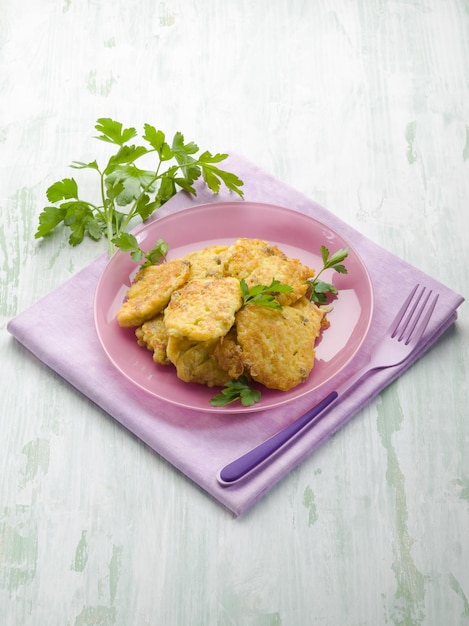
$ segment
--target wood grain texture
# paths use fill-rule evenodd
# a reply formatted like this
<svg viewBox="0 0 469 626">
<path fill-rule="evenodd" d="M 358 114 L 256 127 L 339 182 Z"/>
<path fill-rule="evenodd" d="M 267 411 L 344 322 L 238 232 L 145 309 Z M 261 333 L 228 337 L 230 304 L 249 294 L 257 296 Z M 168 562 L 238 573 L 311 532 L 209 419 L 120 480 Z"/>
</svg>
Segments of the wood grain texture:
<svg viewBox="0 0 469 626">
<path fill-rule="evenodd" d="M 112 116 L 128 125 L 156 124 L 170 133 L 179 130 L 206 149 L 239 153 L 323 205 L 382 245 L 466 296 L 469 283 L 468 217 L 469 179 L 469 6 L 466 0 L 320 0 L 154 1 L 3 0 L 0 15 L 0 304 L 1 308 L 0 535 L 0 622 L 6 625 L 89 625 L 346 626 L 469 624 L 469 473 L 468 322 L 467 305 L 461 308 L 459 321 L 426 356 L 241 518 L 237 520 L 17 344 L 5 331 L 8 320 L 84 267 L 104 248 L 90 241 L 72 250 L 61 236 L 37 244 L 33 237 L 48 185 L 69 174 L 68 163 L 106 154 L 106 146 L 93 141 L 95 119 Z"/>
</svg>

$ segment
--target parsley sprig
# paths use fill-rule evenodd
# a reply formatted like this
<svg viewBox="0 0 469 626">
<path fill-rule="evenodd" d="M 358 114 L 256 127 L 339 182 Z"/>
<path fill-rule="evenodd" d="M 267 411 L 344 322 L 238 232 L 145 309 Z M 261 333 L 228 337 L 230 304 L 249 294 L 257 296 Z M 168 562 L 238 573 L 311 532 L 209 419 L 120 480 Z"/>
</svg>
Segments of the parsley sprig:
<svg viewBox="0 0 469 626">
<path fill-rule="evenodd" d="M 129 252 L 131 257 L 135 262 L 139 262 L 143 259 L 145 259 L 140 267 L 143 268 L 166 260 L 166 256 L 169 250 L 169 245 L 162 239 L 158 239 L 153 247 L 147 252 L 140 248 L 137 238 L 133 234 L 124 232 L 126 233 L 120 233 L 119 236 L 113 239 L 113 243 L 121 250 L 125 252 Z"/>
<path fill-rule="evenodd" d="M 275 300 L 275 295 L 278 293 L 284 293 L 291 292 L 294 290 L 291 286 L 284 284 L 274 278 L 269 286 L 259 284 L 249 288 L 244 278 L 240 280 L 240 284 L 243 300 L 243 305 L 252 303 L 279 310 L 283 307 Z"/>
<path fill-rule="evenodd" d="M 349 249 L 347 248 L 338 250 L 331 256 L 327 247 L 323 245 L 321 247 L 321 253 L 323 264 L 323 266 L 314 279 L 307 281 L 310 287 L 310 300 L 317 304 L 325 304 L 327 300 L 327 293 L 337 294 L 338 292 L 336 288 L 330 283 L 319 280 L 320 275 L 327 269 L 334 269 L 337 273 L 348 274 L 347 268 L 342 264 L 348 255 Z"/>
<path fill-rule="evenodd" d="M 196 190 L 193 185 L 201 176 L 211 191 L 218 193 L 222 184 L 243 198 L 242 180 L 234 174 L 217 167 L 229 155 L 205 151 L 199 154 L 199 147 L 193 142 L 185 142 L 182 132 L 176 132 L 170 144 L 166 140 L 165 134 L 150 124 L 144 124 L 144 131 L 141 137 L 144 143 L 139 145 L 130 142 L 138 135 L 134 127 L 124 128 L 122 123 L 109 118 L 99 118 L 95 126 L 99 134 L 96 139 L 114 145 L 117 149 L 104 166 L 99 166 L 96 160 L 89 162 L 73 161 L 71 167 L 78 170 L 86 169 L 95 171 L 99 178 L 99 201 L 85 200 L 80 194 L 76 180 L 72 178 L 65 178 L 52 184 L 45 193 L 50 204 L 40 212 L 36 238 L 46 237 L 60 225 L 70 228 L 69 243 L 73 246 L 80 244 L 86 235 L 95 240 L 107 237 L 109 255 L 125 241 L 119 236 L 127 231 L 134 217 L 144 221 L 181 189 L 195 196 Z M 136 162 L 143 158 L 153 162 L 153 169 L 138 167 Z"/>
<path fill-rule="evenodd" d="M 242 406 L 250 406 L 259 401 L 261 397 L 261 393 L 257 390 L 252 389 L 249 385 L 248 379 L 244 376 L 240 376 L 239 378 L 227 382 L 220 393 L 216 395 L 210 400 L 210 404 L 214 406 L 224 406 L 240 399 Z"/>
</svg>

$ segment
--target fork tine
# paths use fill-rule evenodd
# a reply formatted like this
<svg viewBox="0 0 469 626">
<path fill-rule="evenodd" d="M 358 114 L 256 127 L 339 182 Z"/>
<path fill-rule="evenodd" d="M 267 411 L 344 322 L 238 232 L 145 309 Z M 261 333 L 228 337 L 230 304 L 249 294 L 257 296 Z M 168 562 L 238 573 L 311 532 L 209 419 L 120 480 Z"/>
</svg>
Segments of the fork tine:
<svg viewBox="0 0 469 626">
<path fill-rule="evenodd" d="M 418 283 L 413 289 L 398 312 L 390 327 L 389 332 L 391 333 L 391 337 L 394 338 L 397 332 L 399 326 L 413 298 L 415 293 L 419 286 Z"/>
<path fill-rule="evenodd" d="M 417 314 L 415 318 L 414 315 L 420 302 L 422 297 L 425 292 L 425 287 L 423 287 L 419 294 L 417 290 L 416 298 L 407 314 L 407 315 L 402 327 L 398 329 L 400 333 L 397 341 L 402 341 L 411 321 L 414 320 L 410 328 L 408 335 L 409 340 L 415 325 L 419 318 L 423 307 Z M 425 305 L 424 301 L 423 308 Z"/>
<path fill-rule="evenodd" d="M 422 289 L 407 318 L 406 323 L 398 339 L 399 341 L 403 341 L 405 334 L 406 336 L 405 345 L 409 345 L 408 344 L 411 338 L 413 332 L 424 310 L 430 296 L 432 292 L 427 293 L 427 295 L 420 306 L 419 310 L 417 312 L 417 308 L 426 290 L 424 285 Z"/>
<path fill-rule="evenodd" d="M 422 306 L 409 334 L 405 342 L 407 346 L 412 338 L 413 331 L 416 328 L 416 333 L 413 339 L 414 343 L 418 343 L 425 330 L 432 315 L 438 299 L 439 295 L 437 293 L 428 307 L 427 304 L 433 291 L 430 291 Z M 427 309 L 425 315 L 421 320 L 417 328 L 417 324 L 424 311 L 426 307 Z"/>
<path fill-rule="evenodd" d="M 423 318 L 422 316 L 427 308 L 428 303 L 432 294 L 432 289 L 427 293 L 426 297 L 421 300 L 427 290 L 424 285 L 419 293 L 418 290 L 420 286 L 418 283 L 412 290 L 399 311 L 390 328 L 391 338 L 396 338 L 400 342 L 405 338 L 404 344 L 408 345 L 413 337 L 416 344 L 423 334 L 432 314 L 438 299 L 438 294 L 434 297 Z"/>
</svg>

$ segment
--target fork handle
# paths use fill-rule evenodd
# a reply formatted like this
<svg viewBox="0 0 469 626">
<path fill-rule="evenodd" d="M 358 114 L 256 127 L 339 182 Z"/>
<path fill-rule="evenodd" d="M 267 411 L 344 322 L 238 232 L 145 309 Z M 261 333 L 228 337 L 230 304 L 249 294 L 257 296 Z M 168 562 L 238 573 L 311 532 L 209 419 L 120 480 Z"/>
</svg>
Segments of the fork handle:
<svg viewBox="0 0 469 626">
<path fill-rule="evenodd" d="M 302 416 L 274 435 L 262 443 L 234 461 L 225 466 L 218 472 L 217 477 L 218 482 L 225 487 L 238 481 L 254 470 L 277 451 L 289 442 L 304 428 L 319 416 L 338 398 L 339 394 L 336 390 L 332 392 Z"/>
</svg>

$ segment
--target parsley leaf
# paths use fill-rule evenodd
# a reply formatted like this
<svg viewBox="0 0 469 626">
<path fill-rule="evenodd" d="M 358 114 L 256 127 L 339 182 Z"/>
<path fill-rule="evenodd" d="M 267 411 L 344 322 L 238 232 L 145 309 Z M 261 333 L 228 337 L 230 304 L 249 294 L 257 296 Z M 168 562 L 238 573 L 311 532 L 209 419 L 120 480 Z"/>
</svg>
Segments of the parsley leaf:
<svg viewBox="0 0 469 626">
<path fill-rule="evenodd" d="M 72 199 L 70 198 L 78 199 L 78 189 L 76 181 L 72 178 L 65 178 L 64 180 L 58 181 L 49 187 L 46 192 L 47 198 L 50 202 L 54 203 L 64 199 Z"/>
<path fill-rule="evenodd" d="M 86 234 L 95 240 L 100 238 L 101 234 L 101 225 L 96 219 L 90 206 L 86 203 L 79 200 L 62 204 L 62 208 L 66 208 L 66 213 L 64 219 L 64 225 L 68 226 L 71 231 L 69 239 L 69 245 L 76 246 L 81 242 Z"/>
<path fill-rule="evenodd" d="M 141 268 L 149 266 L 165 260 L 169 247 L 167 243 L 162 239 L 158 239 L 153 248 L 146 252 L 141 249 L 138 244 L 138 241 L 134 235 L 130 233 L 120 233 L 120 235 L 113 239 L 113 243 L 122 251 L 130 253 L 132 259 L 137 262 L 141 261 L 144 257 L 145 261 L 141 266 Z"/>
<path fill-rule="evenodd" d="M 135 137 L 137 133 L 135 128 L 123 129 L 122 123 L 115 121 L 110 118 L 99 118 L 95 127 L 102 134 L 96 138 L 104 141 L 122 146 L 126 142 Z"/>
<path fill-rule="evenodd" d="M 149 124 L 144 124 L 144 128 L 145 132 L 142 138 L 151 145 L 153 149 L 157 152 L 159 157 L 161 161 L 165 161 L 171 159 L 173 156 L 173 152 L 168 144 L 165 140 L 165 135 L 162 130 L 158 130 L 153 126 Z"/>
<path fill-rule="evenodd" d="M 261 285 L 261 284 L 248 288 L 247 284 L 244 278 L 240 280 L 240 284 L 243 300 L 243 305 L 252 303 L 278 310 L 282 309 L 281 305 L 275 300 L 275 295 L 278 293 L 284 293 L 291 292 L 294 290 L 291 286 L 284 284 L 274 278 L 269 286 Z"/>
<path fill-rule="evenodd" d="M 310 300 L 315 303 L 320 304 L 325 304 L 327 301 L 327 294 L 331 293 L 335 295 L 338 293 L 336 288 L 330 283 L 318 280 L 320 276 L 326 269 L 332 269 L 339 273 L 346 274 L 349 272 L 343 264 L 343 262 L 348 255 L 349 250 L 348 248 L 340 249 L 331 256 L 327 247 L 323 245 L 321 247 L 321 255 L 323 263 L 323 267 L 318 273 L 315 278 L 308 281 L 310 288 Z"/>
<path fill-rule="evenodd" d="M 62 223 L 66 215 L 66 209 L 64 208 L 52 206 L 46 206 L 43 210 L 39 217 L 39 225 L 37 231 L 39 237 L 44 237 L 48 234 L 61 223 Z"/>
<path fill-rule="evenodd" d="M 115 246 L 120 247 L 120 234 L 128 232 L 136 219 L 144 221 L 181 189 L 196 196 L 196 190 L 193 183 L 202 177 L 210 190 L 218 194 L 222 184 L 243 198 L 243 181 L 233 173 L 220 169 L 217 165 L 227 158 L 227 154 L 212 154 L 206 151 L 199 154 L 199 147 L 193 142 L 186 142 L 182 133 L 176 131 L 171 142 L 167 141 L 164 132 L 149 124 L 145 124 L 140 138 L 144 144 L 129 143 L 139 136 L 133 127 L 125 128 L 122 123 L 109 118 L 99 118 L 94 127 L 99 133 L 95 138 L 118 148 L 102 166 L 95 160 L 88 162 L 72 161 L 71 167 L 77 170 L 92 170 L 99 177 L 98 201 L 85 200 L 80 194 L 75 178 L 65 178 L 52 184 L 47 190 L 46 195 L 51 206 L 45 206 L 39 216 L 39 222 L 35 238 L 50 236 L 60 225 L 70 229 L 69 243 L 76 246 L 86 235 L 95 240 L 106 237 L 108 241 L 108 253 L 112 254 Z M 142 158 L 154 163 L 153 169 L 141 168 L 136 163 Z M 139 250 L 132 250 L 137 256 Z"/>
<path fill-rule="evenodd" d="M 242 406 L 250 406 L 259 401 L 261 397 L 260 391 L 252 389 L 249 385 L 248 379 L 244 376 L 242 376 L 237 379 L 232 380 L 227 382 L 221 392 L 213 397 L 210 401 L 210 404 L 214 406 L 224 406 L 240 399 Z"/>
<path fill-rule="evenodd" d="M 236 193 L 241 197 L 244 197 L 239 187 L 243 185 L 243 182 L 235 174 L 219 169 L 215 164 L 227 158 L 228 154 L 218 154 L 212 155 L 209 151 L 205 151 L 199 158 L 199 162 L 202 169 L 203 178 L 210 190 L 215 193 L 219 193 L 221 182 L 230 190 Z"/>
<path fill-rule="evenodd" d="M 187 144 L 184 143 L 184 136 L 178 131 L 174 136 L 171 148 L 175 158 L 180 167 L 186 181 L 189 185 L 200 177 L 201 172 L 200 168 L 197 164 L 196 159 L 192 155 L 198 152 L 199 148 L 195 143 L 191 142 Z"/>
</svg>

